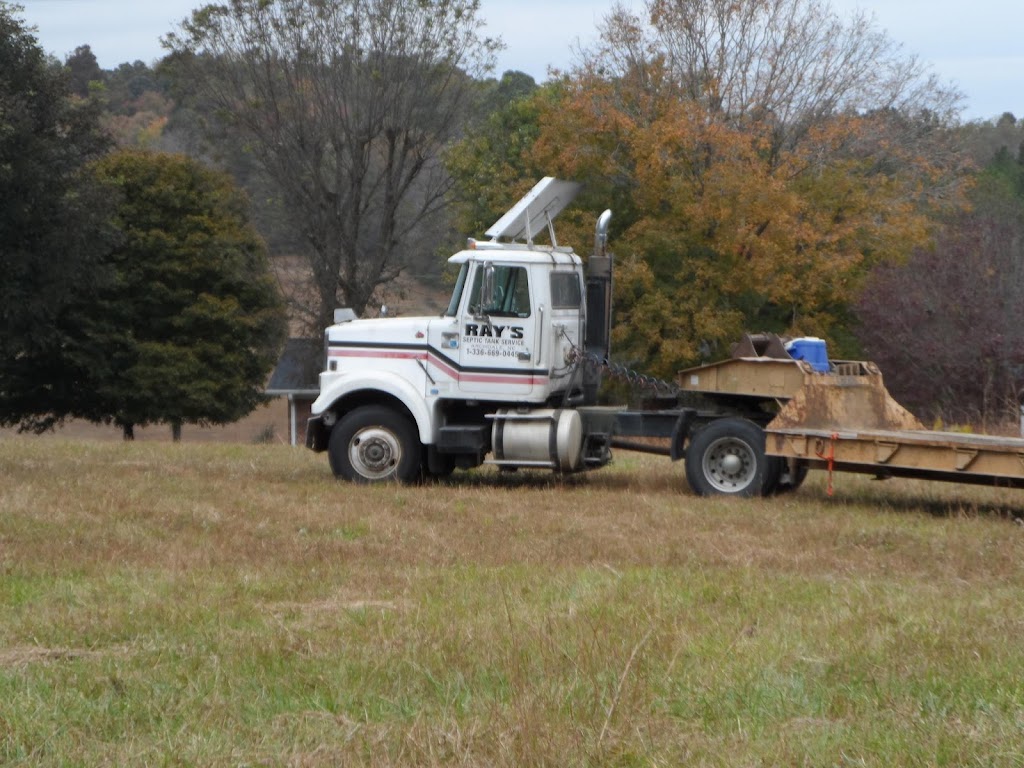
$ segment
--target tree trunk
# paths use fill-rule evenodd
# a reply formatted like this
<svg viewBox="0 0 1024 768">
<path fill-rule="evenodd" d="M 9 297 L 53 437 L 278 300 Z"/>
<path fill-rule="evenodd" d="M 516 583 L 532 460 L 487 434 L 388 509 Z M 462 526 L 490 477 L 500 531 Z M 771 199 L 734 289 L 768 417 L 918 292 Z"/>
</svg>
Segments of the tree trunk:
<svg viewBox="0 0 1024 768">
<path fill-rule="evenodd" d="M 176 443 L 181 442 L 182 426 L 181 422 L 172 422 L 171 426 L 172 438 L 173 442 Z"/>
<path fill-rule="evenodd" d="M 135 437 L 134 432 L 134 424 L 130 423 L 122 424 L 123 440 L 126 441 L 134 441 Z"/>
</svg>

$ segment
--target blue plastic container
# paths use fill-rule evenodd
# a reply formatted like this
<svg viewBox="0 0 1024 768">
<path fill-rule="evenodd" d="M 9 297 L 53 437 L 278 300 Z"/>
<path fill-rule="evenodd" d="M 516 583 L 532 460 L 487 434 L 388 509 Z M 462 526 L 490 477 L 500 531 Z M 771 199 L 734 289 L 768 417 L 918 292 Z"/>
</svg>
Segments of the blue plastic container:
<svg viewBox="0 0 1024 768">
<path fill-rule="evenodd" d="M 784 346 L 793 359 L 807 361 L 816 372 L 828 372 L 830 368 L 825 341 L 816 337 L 801 337 L 790 341 Z"/>
</svg>

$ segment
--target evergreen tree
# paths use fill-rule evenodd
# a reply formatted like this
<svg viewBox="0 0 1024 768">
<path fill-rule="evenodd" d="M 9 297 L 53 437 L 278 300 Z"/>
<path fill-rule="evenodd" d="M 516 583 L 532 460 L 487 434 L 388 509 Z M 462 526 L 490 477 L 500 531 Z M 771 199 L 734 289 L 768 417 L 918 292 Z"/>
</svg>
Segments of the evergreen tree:
<svg viewBox="0 0 1024 768">
<path fill-rule="evenodd" d="M 92 402 L 83 415 L 94 420 L 116 423 L 130 439 L 135 426 L 157 423 L 170 423 L 178 435 L 182 423 L 225 424 L 243 417 L 262 401 L 263 384 L 277 356 L 285 331 L 283 308 L 261 240 L 249 224 L 245 199 L 226 175 L 209 170 L 184 156 L 128 151 L 113 153 L 96 164 L 97 177 L 117 192 L 116 225 L 123 239 L 106 257 L 104 266 L 114 278 L 95 297 L 79 306 L 83 344 L 104 362 L 93 370 Z"/>
<path fill-rule="evenodd" d="M 91 365 L 76 346 L 74 328 L 67 326 L 70 301 L 94 289 L 103 276 L 96 268 L 98 257 L 111 243 L 105 200 L 83 167 L 106 150 L 107 143 L 100 130 L 96 103 L 69 97 L 66 71 L 46 56 L 31 33 L 14 14 L 16 7 L 0 2 L 0 424 L 19 424 L 24 428 L 45 429 L 62 415 L 78 409 L 82 380 Z"/>
</svg>

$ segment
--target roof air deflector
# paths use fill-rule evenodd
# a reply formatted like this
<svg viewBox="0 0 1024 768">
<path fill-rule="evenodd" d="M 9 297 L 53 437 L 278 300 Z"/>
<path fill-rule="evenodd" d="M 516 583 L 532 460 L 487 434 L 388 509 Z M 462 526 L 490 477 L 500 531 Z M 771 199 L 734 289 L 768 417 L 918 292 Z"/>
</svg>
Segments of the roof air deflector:
<svg viewBox="0 0 1024 768">
<path fill-rule="evenodd" d="M 525 238 L 528 243 L 532 244 L 533 235 L 547 225 L 551 236 L 552 245 L 556 245 L 552 223 L 553 219 L 576 197 L 582 186 L 578 183 L 549 177 L 545 177 L 526 195 L 498 220 L 485 234 L 493 239 L 504 238 L 515 240 Z"/>
</svg>

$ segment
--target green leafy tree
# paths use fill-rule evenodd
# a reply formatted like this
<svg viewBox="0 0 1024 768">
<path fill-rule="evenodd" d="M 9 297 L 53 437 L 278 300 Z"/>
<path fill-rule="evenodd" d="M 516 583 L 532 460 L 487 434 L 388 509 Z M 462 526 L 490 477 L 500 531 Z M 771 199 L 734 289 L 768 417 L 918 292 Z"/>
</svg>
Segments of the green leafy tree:
<svg viewBox="0 0 1024 768">
<path fill-rule="evenodd" d="M 96 102 L 69 97 L 67 70 L 46 56 L 31 33 L 16 16 L 19 7 L 0 2 L 0 423 L 42 430 L 53 424 L 58 415 L 81 409 L 78 398 L 91 363 L 75 345 L 76 332 L 68 317 L 69 305 L 81 295 L 94 290 L 103 277 L 97 261 L 111 241 L 106 199 L 84 167 L 107 149 L 108 143 L 99 128 L 99 112 Z"/>
<path fill-rule="evenodd" d="M 540 117 L 543 101 L 551 99 L 551 87 L 529 87 L 521 73 L 506 72 L 499 82 L 484 84 L 482 103 L 491 106 L 491 110 L 469 127 L 465 136 L 450 147 L 446 155 L 446 166 L 453 179 L 453 197 L 456 203 L 458 230 L 465 235 L 478 236 L 504 213 L 510 204 L 546 174 L 531 161 L 530 152 L 540 133 Z"/>
<path fill-rule="evenodd" d="M 89 45 L 83 45 L 76 48 L 74 52 L 65 59 L 65 66 L 68 70 L 70 75 L 69 86 L 72 93 L 82 98 L 89 97 L 91 83 L 103 84 L 105 75 Z"/>
<path fill-rule="evenodd" d="M 130 440 L 135 426 L 168 422 L 178 434 L 181 424 L 226 424 L 243 417 L 262 401 L 263 384 L 279 353 L 285 330 L 283 308 L 262 242 L 248 223 L 246 201 L 227 176 L 182 156 L 122 150 L 101 160 L 95 166 L 96 176 L 117 194 L 115 223 L 122 236 L 119 245 L 108 253 L 103 264 L 114 278 L 94 296 L 85 297 L 77 309 L 81 330 L 81 344 L 103 362 L 92 370 L 91 404 L 83 415 L 94 420 L 116 423 Z"/>
</svg>

